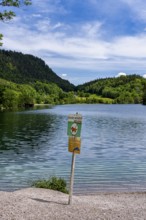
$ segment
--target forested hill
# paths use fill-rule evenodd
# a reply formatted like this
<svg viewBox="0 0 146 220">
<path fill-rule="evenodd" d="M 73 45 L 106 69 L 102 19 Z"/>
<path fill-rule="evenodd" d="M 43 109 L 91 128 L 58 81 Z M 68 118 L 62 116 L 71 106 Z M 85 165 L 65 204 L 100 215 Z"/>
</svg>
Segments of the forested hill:
<svg viewBox="0 0 146 220">
<path fill-rule="evenodd" d="M 25 106 L 37 103 L 42 104 L 59 104 L 82 103 L 98 103 L 117 104 L 115 103 L 123 104 L 142 103 L 146 105 L 146 79 L 138 75 L 130 75 L 110 78 L 100 79 L 95 80 L 76 87 L 68 81 L 61 78 L 56 74 L 47 66 L 43 60 L 34 56 L 30 55 L 25 55 L 21 53 L 17 52 L 8 51 L 0 50 L 0 109 L 17 107 Z"/>
<path fill-rule="evenodd" d="M 8 51 L 4 50 L 0 50 L 0 78 L 1 78 L 17 83 L 21 83 L 21 84 L 39 81 L 48 83 L 49 82 L 57 84 L 57 85 L 65 91 L 69 91 L 74 90 L 75 86 L 68 81 L 63 79 L 56 74 L 52 70 L 49 66 L 45 64 L 45 62 L 41 59 L 32 55 L 25 55 L 19 52 Z"/>
<path fill-rule="evenodd" d="M 115 78 L 116 77 L 110 78 L 100 79 L 89 82 L 82 85 L 77 86 L 76 90 L 77 90 L 79 94 L 83 96 L 85 93 L 94 94 L 103 98 L 109 98 L 113 100 L 113 103 L 142 103 L 143 99 L 144 88 L 146 87 L 146 79 L 138 75 L 128 75 L 126 76 L 122 76 Z"/>
</svg>

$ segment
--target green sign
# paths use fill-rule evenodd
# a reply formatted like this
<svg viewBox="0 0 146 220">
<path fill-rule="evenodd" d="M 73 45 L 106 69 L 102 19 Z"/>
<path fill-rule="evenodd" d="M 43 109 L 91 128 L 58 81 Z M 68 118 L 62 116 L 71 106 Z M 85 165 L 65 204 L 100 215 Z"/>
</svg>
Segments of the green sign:
<svg viewBox="0 0 146 220">
<path fill-rule="evenodd" d="M 67 135 L 69 136 L 80 137 L 81 135 L 82 118 L 82 116 L 80 114 L 72 114 L 68 116 L 68 122 Z"/>
</svg>

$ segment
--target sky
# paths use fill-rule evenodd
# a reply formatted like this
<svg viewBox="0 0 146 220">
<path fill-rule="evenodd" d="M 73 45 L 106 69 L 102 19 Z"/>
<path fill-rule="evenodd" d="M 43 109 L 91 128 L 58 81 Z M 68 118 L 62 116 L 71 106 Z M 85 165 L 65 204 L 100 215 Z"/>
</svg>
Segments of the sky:
<svg viewBox="0 0 146 220">
<path fill-rule="evenodd" d="M 32 0 L 32 5 L 27 7 L 23 6 L 17 9 L 14 8 L 10 9 L 15 11 L 17 16 L 13 20 L 6 22 L 0 22 L 0 31 L 4 36 L 2 49 L 17 51 L 27 54 L 31 54 L 43 59 L 50 68 L 58 75 L 76 85 L 100 78 L 111 77 L 115 77 L 121 75 L 138 74 L 146 78 L 146 0 L 41 0 Z M 0 12 L 5 8 L 0 6 Z"/>
</svg>

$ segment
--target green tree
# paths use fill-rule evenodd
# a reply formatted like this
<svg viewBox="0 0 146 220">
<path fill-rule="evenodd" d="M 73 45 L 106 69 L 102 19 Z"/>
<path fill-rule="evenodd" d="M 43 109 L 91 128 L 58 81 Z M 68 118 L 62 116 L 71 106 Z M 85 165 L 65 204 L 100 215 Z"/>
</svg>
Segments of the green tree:
<svg viewBox="0 0 146 220">
<path fill-rule="evenodd" d="M 19 99 L 19 97 L 20 93 L 15 91 L 11 89 L 6 89 L 3 94 L 3 104 L 4 108 L 9 109 L 14 109 L 18 107 Z"/>
<path fill-rule="evenodd" d="M 0 40 L 1 41 L 3 36 L 4 35 L 0 34 Z M 0 45 L 1 47 L 2 45 L 2 43 L 0 42 Z"/>
<path fill-rule="evenodd" d="M 32 105 L 34 105 L 37 95 L 36 90 L 32 87 L 29 85 L 21 85 L 20 88 L 20 93 L 21 91 L 20 98 L 20 106 L 24 107 Z"/>
<path fill-rule="evenodd" d="M 146 84 L 145 82 L 144 87 L 143 100 L 143 105 L 146 105 Z"/>
<path fill-rule="evenodd" d="M 6 21 L 10 20 L 14 17 L 17 15 L 11 10 L 8 10 L 9 7 L 17 7 L 17 8 L 21 6 L 22 5 L 29 5 L 31 4 L 31 0 L 0 0 L 0 7 L 1 5 L 4 9 L 2 12 L 1 10 L 0 13 L 0 21 Z M 0 40 L 1 42 L 3 36 L 1 33 L 0 36 Z M 2 46 L 2 44 L 0 41 L 0 46 Z M 5 7 L 6 9 L 5 11 L 5 9 Z"/>
</svg>

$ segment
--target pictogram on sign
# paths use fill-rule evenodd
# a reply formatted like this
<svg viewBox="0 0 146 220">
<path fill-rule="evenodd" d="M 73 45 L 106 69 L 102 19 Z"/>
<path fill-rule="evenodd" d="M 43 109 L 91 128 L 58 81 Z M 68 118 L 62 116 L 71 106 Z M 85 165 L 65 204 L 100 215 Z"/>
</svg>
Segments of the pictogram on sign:
<svg viewBox="0 0 146 220">
<path fill-rule="evenodd" d="M 74 114 L 68 116 L 68 127 L 67 132 L 68 136 L 80 137 L 81 135 L 81 130 L 82 120 L 82 116 L 79 114 L 75 114 L 73 115 Z"/>
</svg>

